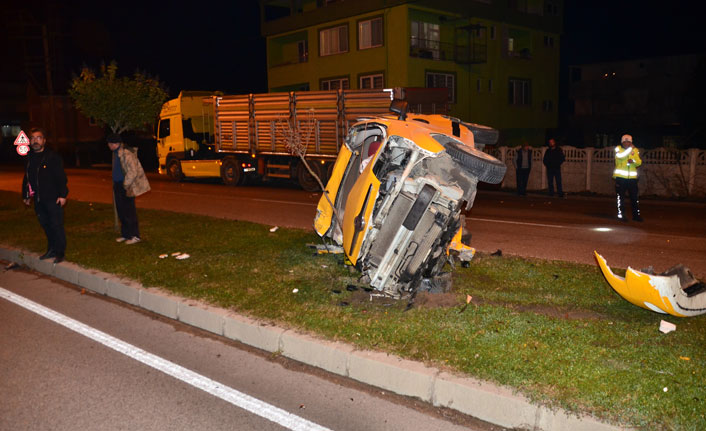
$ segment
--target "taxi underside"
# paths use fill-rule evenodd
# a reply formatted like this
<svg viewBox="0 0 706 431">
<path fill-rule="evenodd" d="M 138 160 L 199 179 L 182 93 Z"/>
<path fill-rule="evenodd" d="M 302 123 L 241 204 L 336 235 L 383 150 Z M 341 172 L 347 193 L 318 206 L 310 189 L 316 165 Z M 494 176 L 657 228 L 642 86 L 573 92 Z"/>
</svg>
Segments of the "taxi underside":
<svg viewBox="0 0 706 431">
<path fill-rule="evenodd" d="M 479 179 L 498 183 L 504 174 L 504 164 L 474 149 L 470 129 L 462 130 L 448 119 L 427 117 L 423 119 L 449 127 L 438 127 L 434 124 L 416 122 L 372 121 L 353 127 L 338 157 L 324 197 L 320 201 L 315 224 L 317 232 L 342 246 L 347 257 L 362 273 L 361 281 L 392 297 L 407 297 L 418 290 L 443 291 L 449 287 L 450 275 L 442 273 L 446 263 L 455 259 L 468 261 L 475 251 L 461 240 L 464 221 L 461 210 L 472 207 Z M 446 136 L 441 132 L 456 133 L 455 137 Z"/>
</svg>

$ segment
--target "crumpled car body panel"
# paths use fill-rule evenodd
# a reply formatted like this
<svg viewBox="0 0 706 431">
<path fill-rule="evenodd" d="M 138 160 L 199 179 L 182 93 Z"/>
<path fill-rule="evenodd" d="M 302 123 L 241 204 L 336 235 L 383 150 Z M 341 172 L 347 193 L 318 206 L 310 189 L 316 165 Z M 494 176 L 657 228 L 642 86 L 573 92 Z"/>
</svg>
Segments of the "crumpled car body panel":
<svg viewBox="0 0 706 431">
<path fill-rule="evenodd" d="M 706 313 L 706 290 L 695 291 L 692 295 L 684 287 L 684 280 L 678 274 L 660 275 L 650 274 L 628 267 L 625 277 L 616 276 L 607 264 L 607 260 L 594 250 L 595 257 L 604 276 L 613 289 L 622 297 L 631 303 L 642 308 L 661 313 L 681 317 L 694 316 Z"/>
<path fill-rule="evenodd" d="M 342 246 L 347 257 L 363 274 L 363 278 L 373 287 L 395 297 L 406 296 L 422 285 L 430 286 L 449 258 L 449 251 L 459 260 L 471 260 L 475 250 L 461 241 L 463 220 L 462 209 L 472 207 L 479 178 L 490 170 L 499 183 L 506 167 L 495 159 L 474 149 L 472 132 L 457 120 L 437 115 L 409 115 L 406 121 L 392 117 L 373 118 L 353 125 L 336 162 L 326 189 L 340 219 L 340 226 L 326 197 L 320 198 L 315 222 L 316 232 Z"/>
</svg>

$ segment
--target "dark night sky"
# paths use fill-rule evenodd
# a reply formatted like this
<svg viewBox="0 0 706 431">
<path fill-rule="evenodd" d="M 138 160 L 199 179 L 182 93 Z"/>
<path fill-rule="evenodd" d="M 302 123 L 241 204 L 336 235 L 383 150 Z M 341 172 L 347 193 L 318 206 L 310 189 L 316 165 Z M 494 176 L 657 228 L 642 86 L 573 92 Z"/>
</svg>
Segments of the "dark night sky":
<svg viewBox="0 0 706 431">
<path fill-rule="evenodd" d="M 227 93 L 266 92 L 265 44 L 259 30 L 259 8 L 257 0 L 189 2 L 187 6 L 175 6 L 176 2 L 169 3 L 128 0 L 112 3 L 110 9 L 95 0 L 69 0 L 61 2 L 46 0 L 11 0 L 11 4 L 19 5 L 39 16 L 45 11 L 60 18 L 63 47 L 63 68 L 77 73 L 83 62 L 95 68 L 103 61 L 117 60 L 120 73 L 129 73 L 139 68 L 159 77 L 169 88 L 171 96 L 183 89 L 221 90 Z M 562 49 L 562 69 L 570 64 L 700 52 L 706 51 L 706 33 L 694 2 L 679 0 L 660 2 L 629 0 L 565 0 L 564 30 Z"/>
</svg>

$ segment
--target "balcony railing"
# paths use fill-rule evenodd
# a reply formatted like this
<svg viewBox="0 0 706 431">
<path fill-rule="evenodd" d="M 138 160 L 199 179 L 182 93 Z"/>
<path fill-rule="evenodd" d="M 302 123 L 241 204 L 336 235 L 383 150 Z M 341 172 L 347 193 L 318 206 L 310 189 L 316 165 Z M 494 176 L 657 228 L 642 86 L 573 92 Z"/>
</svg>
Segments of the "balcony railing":
<svg viewBox="0 0 706 431">
<path fill-rule="evenodd" d="M 410 41 L 410 56 L 420 58 L 442 61 L 453 61 L 460 64 L 472 64 L 485 63 L 487 60 L 487 48 L 485 44 L 476 43 L 469 45 L 460 45 L 432 40 L 422 39 L 412 37 Z"/>
</svg>

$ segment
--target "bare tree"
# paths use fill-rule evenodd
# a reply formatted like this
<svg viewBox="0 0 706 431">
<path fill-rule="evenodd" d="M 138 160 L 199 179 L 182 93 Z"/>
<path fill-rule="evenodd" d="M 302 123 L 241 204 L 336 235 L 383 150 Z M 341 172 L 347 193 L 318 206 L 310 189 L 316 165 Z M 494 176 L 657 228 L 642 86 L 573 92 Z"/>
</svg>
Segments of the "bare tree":
<svg viewBox="0 0 706 431">
<path fill-rule="evenodd" d="M 306 159 L 307 150 L 317 123 L 314 109 L 309 109 L 306 114 L 305 119 L 298 122 L 292 119 L 286 119 L 282 118 L 278 119 L 276 126 L 276 132 L 284 141 L 285 146 L 290 153 L 298 157 L 309 173 L 318 183 L 324 196 L 328 202 L 332 209 L 338 225 L 342 228 L 342 221 L 318 173 L 313 170 Z"/>
</svg>

